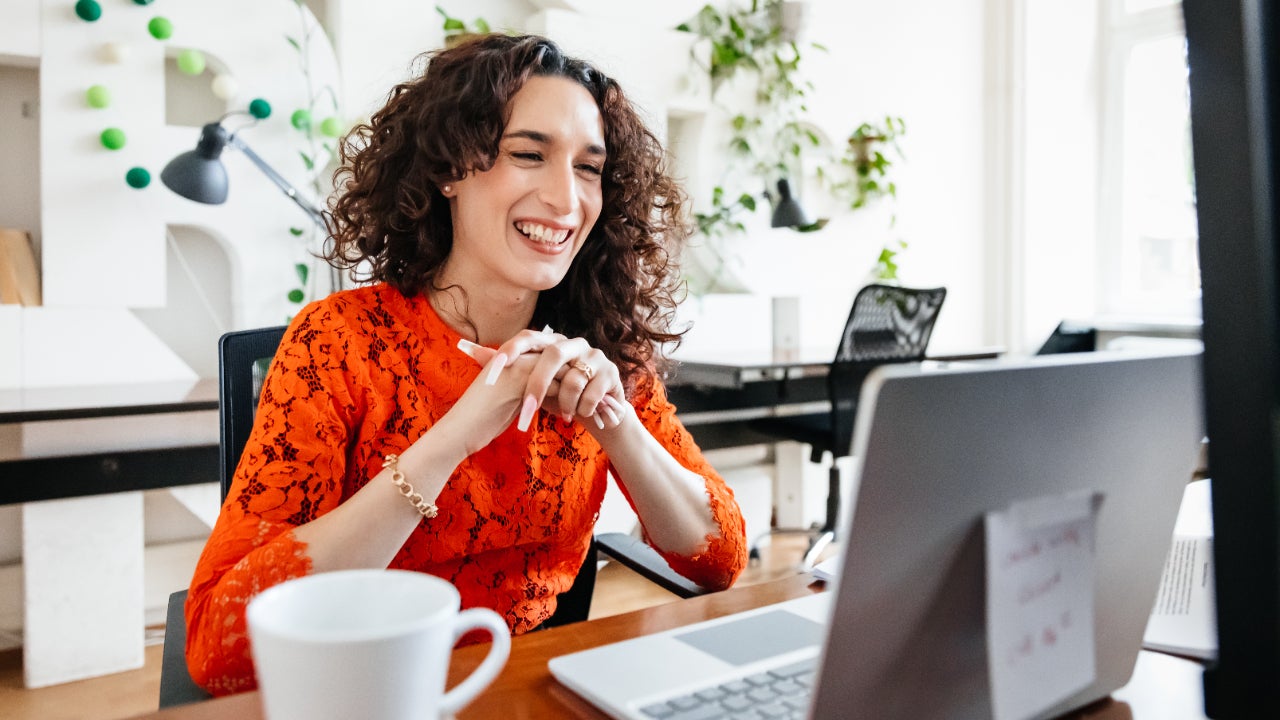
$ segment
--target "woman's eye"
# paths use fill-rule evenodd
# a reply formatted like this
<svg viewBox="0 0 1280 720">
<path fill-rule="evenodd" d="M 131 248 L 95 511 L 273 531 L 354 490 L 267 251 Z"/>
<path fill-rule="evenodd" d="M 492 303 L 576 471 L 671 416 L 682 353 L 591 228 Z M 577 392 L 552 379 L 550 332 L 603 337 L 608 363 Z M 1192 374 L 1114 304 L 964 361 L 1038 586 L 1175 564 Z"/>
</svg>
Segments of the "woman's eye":
<svg viewBox="0 0 1280 720">
<path fill-rule="evenodd" d="M 578 165 L 579 170 L 598 176 L 602 175 L 603 169 L 599 166 L 588 164 Z"/>
<path fill-rule="evenodd" d="M 528 161 L 539 161 L 542 159 L 540 154 L 536 153 L 520 152 L 515 152 L 511 154 L 516 159 Z"/>
</svg>

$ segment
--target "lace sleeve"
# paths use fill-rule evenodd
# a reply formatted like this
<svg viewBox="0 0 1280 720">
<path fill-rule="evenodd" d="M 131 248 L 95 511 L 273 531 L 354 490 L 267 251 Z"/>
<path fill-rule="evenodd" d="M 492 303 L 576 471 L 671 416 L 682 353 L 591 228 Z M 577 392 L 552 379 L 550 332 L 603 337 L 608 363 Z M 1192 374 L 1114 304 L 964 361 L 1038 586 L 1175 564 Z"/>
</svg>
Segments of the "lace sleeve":
<svg viewBox="0 0 1280 720">
<path fill-rule="evenodd" d="M 266 379 L 253 429 L 236 470 L 228 496 L 195 570 L 185 609 L 188 630 L 186 653 L 192 679 L 217 695 L 253 688 L 254 678 L 249 654 L 245 610 L 249 600 L 265 588 L 308 573 L 312 566 L 304 544 L 294 539 L 292 529 L 328 512 L 342 500 L 348 435 L 354 408 L 341 369 L 345 364 L 344 333 L 336 331 L 323 304 L 303 310 L 286 334 Z"/>
<path fill-rule="evenodd" d="M 632 400 L 640 420 L 680 464 L 703 478 L 714 522 L 719 533 L 708 535 L 705 550 L 690 556 L 659 551 L 674 571 L 705 588 L 718 590 L 730 587 L 746 565 L 748 556 L 744 520 L 733 492 L 705 458 L 690 434 L 676 416 L 676 409 L 667 398 L 665 389 L 659 380 L 651 378 L 641 384 Z"/>
</svg>

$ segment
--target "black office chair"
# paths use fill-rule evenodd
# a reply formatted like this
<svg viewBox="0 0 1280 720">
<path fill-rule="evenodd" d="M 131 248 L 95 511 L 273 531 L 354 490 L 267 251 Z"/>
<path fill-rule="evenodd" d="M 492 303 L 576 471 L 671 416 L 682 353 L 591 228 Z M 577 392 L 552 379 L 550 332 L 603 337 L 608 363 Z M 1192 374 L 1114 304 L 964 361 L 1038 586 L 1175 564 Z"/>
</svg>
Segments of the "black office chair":
<svg viewBox="0 0 1280 720">
<path fill-rule="evenodd" d="M 286 330 L 285 326 L 272 327 L 226 333 L 219 340 L 220 404 L 220 477 L 221 499 L 225 501 L 237 463 L 249 436 L 266 372 Z M 595 583 L 599 553 L 603 553 L 680 598 L 704 594 L 708 591 L 675 573 L 655 550 L 640 540 L 624 533 L 597 534 L 572 587 L 558 597 L 557 611 L 542 626 L 553 627 L 587 619 Z M 187 589 L 170 594 L 167 608 L 165 637 L 162 655 L 159 708 L 207 700 L 209 695 L 190 678 L 185 659 L 186 628 L 184 611 Z"/>
<path fill-rule="evenodd" d="M 1035 354 L 1042 355 L 1087 352 L 1091 352 L 1097 350 L 1097 329 L 1093 327 L 1079 324 L 1061 321 Z"/>
<path fill-rule="evenodd" d="M 863 380 L 874 367 L 885 364 L 918 361 L 923 359 L 934 324 L 946 295 L 946 288 L 920 289 L 875 284 L 864 287 L 855 297 L 835 358 L 828 368 L 827 384 L 831 407 L 828 412 L 764 418 L 750 423 L 752 429 L 782 440 L 792 440 L 811 445 L 811 462 L 821 463 L 826 452 L 832 454 L 832 462 L 829 470 L 825 520 L 815 533 L 802 562 L 804 568 L 812 568 L 820 553 L 834 540 L 840 505 L 840 473 L 835 460 L 850 455 L 857 401 Z"/>
</svg>

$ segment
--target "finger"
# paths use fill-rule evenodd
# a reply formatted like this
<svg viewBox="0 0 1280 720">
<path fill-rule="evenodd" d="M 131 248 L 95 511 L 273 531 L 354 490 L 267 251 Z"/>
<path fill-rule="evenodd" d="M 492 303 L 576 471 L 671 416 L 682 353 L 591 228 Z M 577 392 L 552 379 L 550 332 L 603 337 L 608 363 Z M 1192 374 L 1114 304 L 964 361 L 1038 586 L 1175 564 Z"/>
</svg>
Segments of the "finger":
<svg viewBox="0 0 1280 720">
<path fill-rule="evenodd" d="M 523 330 L 499 346 L 497 351 L 507 353 L 509 358 L 515 358 L 526 353 L 541 351 L 550 345 L 566 339 L 564 336 L 550 332 L 542 332 L 530 330 Z"/>
<path fill-rule="evenodd" d="M 482 365 L 486 364 L 498 351 L 470 341 L 464 338 L 460 338 L 457 344 L 457 348 Z"/>
<path fill-rule="evenodd" d="M 509 357 L 504 353 L 498 351 L 493 357 L 486 372 L 485 379 L 485 384 L 491 386 L 495 384 Z"/>
<path fill-rule="evenodd" d="M 517 429 L 522 432 L 527 431 L 530 425 L 539 403 L 532 395 L 526 395 L 522 404 L 517 423 Z"/>
<path fill-rule="evenodd" d="M 541 351 L 526 383 L 526 394 L 532 395 L 540 401 L 546 398 L 550 385 L 556 378 L 560 376 L 562 387 L 565 382 L 574 377 L 574 373 L 561 374 L 564 366 L 572 360 L 583 355 L 591 349 L 586 341 L 580 338 L 562 340 L 544 347 Z M 574 398 L 574 403 L 561 409 L 565 411 L 573 411 L 577 404 L 577 398 Z"/>
<path fill-rule="evenodd" d="M 481 374 L 484 376 L 484 384 L 489 385 L 494 385 L 500 373 L 507 361 L 507 356 L 502 353 L 494 353 L 487 363 L 483 366 Z"/>
<path fill-rule="evenodd" d="M 621 424 L 619 416 L 606 402 L 602 402 L 597 411 L 597 417 L 602 413 L 607 416 L 612 424 L 611 427 L 616 427 Z"/>
<path fill-rule="evenodd" d="M 589 382 L 582 373 L 573 370 L 567 365 L 561 367 L 559 385 L 557 396 L 557 411 L 563 415 L 572 416 L 578 414 L 578 410 L 582 405 L 580 399 Z M 590 415 L 589 412 L 582 415 Z"/>
</svg>

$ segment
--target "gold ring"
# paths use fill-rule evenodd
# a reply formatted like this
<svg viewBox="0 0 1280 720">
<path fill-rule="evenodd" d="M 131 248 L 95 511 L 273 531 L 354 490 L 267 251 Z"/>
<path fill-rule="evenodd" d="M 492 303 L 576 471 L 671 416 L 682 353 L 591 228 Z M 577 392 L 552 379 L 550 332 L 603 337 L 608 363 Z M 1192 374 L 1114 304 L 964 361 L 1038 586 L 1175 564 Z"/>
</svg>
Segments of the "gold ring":
<svg viewBox="0 0 1280 720">
<path fill-rule="evenodd" d="M 581 372 L 589 382 L 593 379 L 595 372 L 590 366 L 580 359 L 575 359 L 569 363 L 570 367 Z"/>
</svg>

